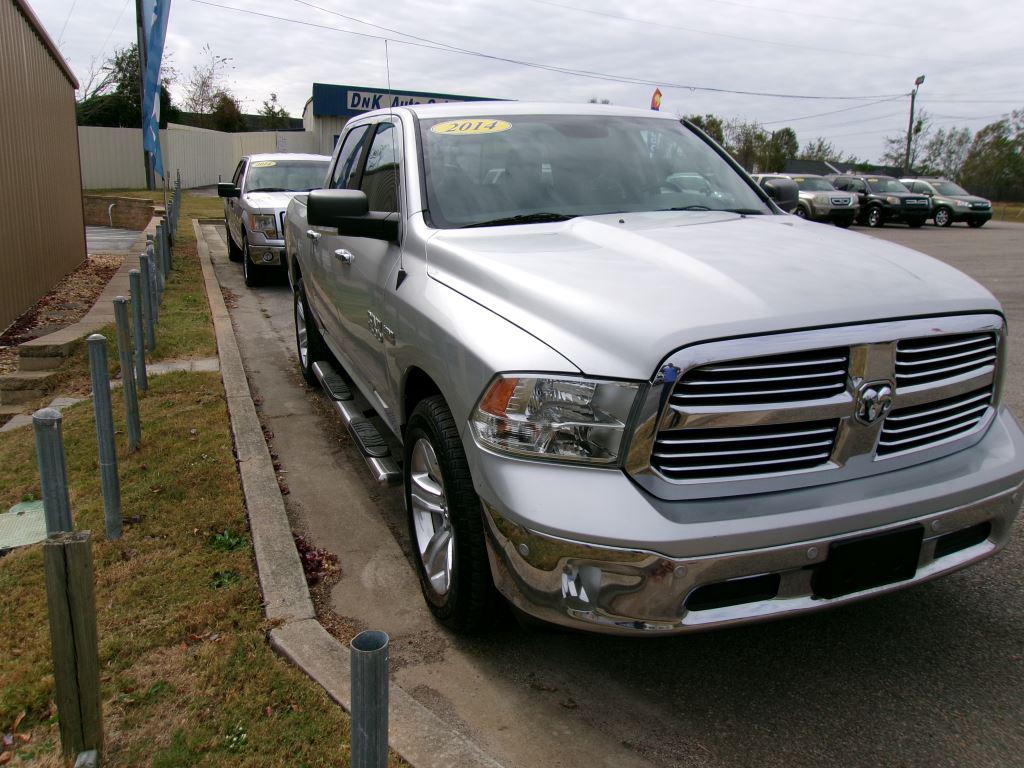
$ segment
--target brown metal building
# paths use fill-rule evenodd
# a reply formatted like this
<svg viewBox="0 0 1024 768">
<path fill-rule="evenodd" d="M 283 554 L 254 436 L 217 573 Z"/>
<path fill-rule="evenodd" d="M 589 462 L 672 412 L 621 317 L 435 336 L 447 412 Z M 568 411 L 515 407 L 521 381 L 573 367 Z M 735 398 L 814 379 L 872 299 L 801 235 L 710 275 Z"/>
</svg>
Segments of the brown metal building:
<svg viewBox="0 0 1024 768">
<path fill-rule="evenodd" d="M 0 234 L 0 330 L 5 328 L 86 258 L 86 250 L 81 188 L 81 173 L 75 107 L 77 80 L 25 0 L 0 0 Z"/>
</svg>

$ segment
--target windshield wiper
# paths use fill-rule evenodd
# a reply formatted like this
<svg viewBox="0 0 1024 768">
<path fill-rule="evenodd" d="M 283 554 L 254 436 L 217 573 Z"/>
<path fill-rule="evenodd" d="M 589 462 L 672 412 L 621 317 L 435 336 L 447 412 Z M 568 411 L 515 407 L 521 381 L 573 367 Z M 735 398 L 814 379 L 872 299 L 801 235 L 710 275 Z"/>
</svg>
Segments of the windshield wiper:
<svg viewBox="0 0 1024 768">
<path fill-rule="evenodd" d="M 729 212 L 734 213 L 745 215 L 762 215 L 764 212 L 760 210 L 748 208 L 732 208 L 730 209 L 722 209 Z"/>
<path fill-rule="evenodd" d="M 281 188 L 259 188 L 257 189 L 248 190 L 249 193 L 256 192 L 279 192 L 292 191 Z"/>
<path fill-rule="evenodd" d="M 549 212 L 534 212 L 536 213 L 523 214 L 468 224 L 461 228 L 466 228 L 523 224 L 554 222 L 562 222 L 576 217 L 572 214 L 568 214 Z"/>
<path fill-rule="evenodd" d="M 704 205 L 694 204 L 696 205 L 691 205 L 666 208 L 657 210 L 664 211 L 709 211 L 714 210 L 709 207 Z"/>
</svg>

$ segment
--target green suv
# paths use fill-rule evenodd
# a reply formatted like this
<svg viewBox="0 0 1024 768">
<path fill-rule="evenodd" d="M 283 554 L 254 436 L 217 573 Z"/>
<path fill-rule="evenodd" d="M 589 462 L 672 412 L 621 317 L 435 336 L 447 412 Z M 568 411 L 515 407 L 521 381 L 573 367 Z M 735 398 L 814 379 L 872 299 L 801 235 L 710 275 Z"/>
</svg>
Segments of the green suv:
<svg viewBox="0 0 1024 768">
<path fill-rule="evenodd" d="M 951 226 L 955 222 L 965 222 L 970 226 L 976 228 L 983 226 L 992 216 L 992 206 L 990 201 L 984 198 L 972 195 L 956 184 L 947 180 L 931 178 L 923 178 L 911 179 L 900 179 L 911 191 L 926 195 L 931 199 L 931 209 L 935 225 L 943 227 Z"/>
</svg>

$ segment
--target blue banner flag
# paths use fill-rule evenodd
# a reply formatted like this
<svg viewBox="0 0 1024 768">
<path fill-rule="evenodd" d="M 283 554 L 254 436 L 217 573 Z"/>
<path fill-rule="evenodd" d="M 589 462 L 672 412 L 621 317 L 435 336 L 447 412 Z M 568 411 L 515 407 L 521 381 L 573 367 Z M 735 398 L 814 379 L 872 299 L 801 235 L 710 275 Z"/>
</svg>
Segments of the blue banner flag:
<svg viewBox="0 0 1024 768">
<path fill-rule="evenodd" d="M 150 152 L 153 158 L 154 169 L 163 178 L 164 172 L 159 137 L 160 109 L 160 71 L 169 14 L 171 0 L 151 0 L 152 14 L 144 13 L 144 22 L 152 21 L 148 25 L 144 23 L 144 31 L 146 51 L 146 69 L 144 81 L 144 93 L 142 109 L 143 125 L 143 144 L 146 151 Z"/>
</svg>

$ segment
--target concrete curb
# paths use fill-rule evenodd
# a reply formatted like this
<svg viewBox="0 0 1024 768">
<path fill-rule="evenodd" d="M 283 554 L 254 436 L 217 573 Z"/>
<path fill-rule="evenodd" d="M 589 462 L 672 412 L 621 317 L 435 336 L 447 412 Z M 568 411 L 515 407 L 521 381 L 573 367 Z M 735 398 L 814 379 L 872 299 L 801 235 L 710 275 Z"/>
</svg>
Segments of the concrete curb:
<svg viewBox="0 0 1024 768">
<path fill-rule="evenodd" d="M 268 633 L 271 646 L 322 686 L 330 697 L 345 709 L 350 711 L 350 652 L 317 621 L 291 532 L 276 476 L 252 399 L 233 329 L 201 228 L 201 223 L 221 223 L 193 219 L 193 223 L 205 286 L 213 319 L 222 376 L 253 539 L 254 549 L 267 618 L 281 623 Z M 500 764 L 482 751 L 477 745 L 451 730 L 445 722 L 392 681 L 390 707 L 389 745 L 416 768 L 502 768 Z"/>
</svg>

